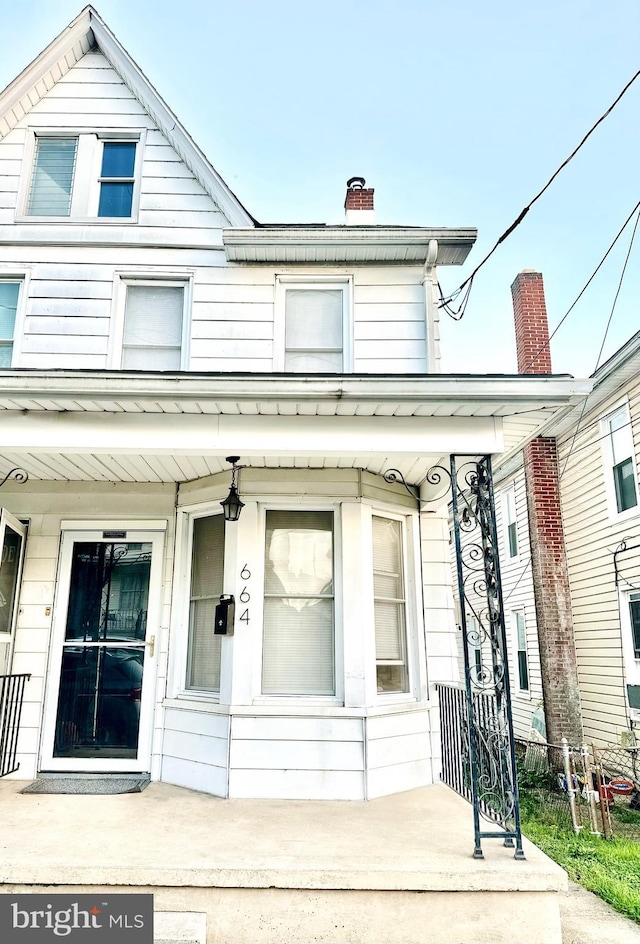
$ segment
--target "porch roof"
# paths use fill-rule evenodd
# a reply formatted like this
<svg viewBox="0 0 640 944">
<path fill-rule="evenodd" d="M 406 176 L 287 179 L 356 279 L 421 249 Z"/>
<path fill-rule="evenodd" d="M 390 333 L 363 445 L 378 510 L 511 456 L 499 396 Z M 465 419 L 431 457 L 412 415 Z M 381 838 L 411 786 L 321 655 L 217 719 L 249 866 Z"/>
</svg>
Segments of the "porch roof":
<svg viewBox="0 0 640 944">
<path fill-rule="evenodd" d="M 243 464 L 258 467 L 363 468 L 378 474 L 393 465 L 411 482 L 421 482 L 434 460 L 447 451 L 512 453 L 587 395 L 592 383 L 567 376 L 453 375 L 327 375 L 156 373 L 149 372 L 8 370 L 0 372 L 0 474 L 18 465 L 33 479 L 78 481 L 181 482 L 227 470 L 226 454 L 241 454 Z"/>
</svg>

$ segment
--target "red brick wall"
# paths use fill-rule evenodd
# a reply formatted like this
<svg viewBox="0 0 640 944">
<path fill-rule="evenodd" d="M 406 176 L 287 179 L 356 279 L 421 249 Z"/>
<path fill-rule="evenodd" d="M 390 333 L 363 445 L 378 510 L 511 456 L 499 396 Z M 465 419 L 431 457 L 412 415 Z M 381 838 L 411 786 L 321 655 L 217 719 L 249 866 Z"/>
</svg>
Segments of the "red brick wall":
<svg viewBox="0 0 640 944">
<path fill-rule="evenodd" d="M 548 741 L 559 745 L 561 737 L 567 737 L 571 744 L 581 744 L 582 730 L 579 691 L 569 585 L 559 491 L 558 467 L 555 438 L 539 437 L 525 446 L 524 459 L 531 551 L 531 562 L 534 587 L 542 679 Z"/>
<path fill-rule="evenodd" d="M 578 679 L 569 585 L 561 510 L 556 442 L 554 438 L 538 437 L 524 448 L 524 464 L 537 625 L 548 741 L 557 745 L 564 736 L 574 745 L 582 742 L 582 730 Z M 542 274 L 526 270 L 517 276 L 512 286 L 518 369 L 519 374 L 548 374 L 552 373 L 548 326 Z"/>
</svg>

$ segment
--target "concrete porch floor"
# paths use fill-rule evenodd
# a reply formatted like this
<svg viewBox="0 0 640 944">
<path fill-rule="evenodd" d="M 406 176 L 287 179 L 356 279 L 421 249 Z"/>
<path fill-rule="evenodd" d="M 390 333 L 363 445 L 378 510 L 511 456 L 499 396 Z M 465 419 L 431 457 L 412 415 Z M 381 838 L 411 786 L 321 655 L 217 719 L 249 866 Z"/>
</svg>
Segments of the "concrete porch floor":
<svg viewBox="0 0 640 944">
<path fill-rule="evenodd" d="M 535 847 L 525 841 L 526 862 L 518 862 L 500 840 L 484 840 L 485 860 L 474 860 L 471 807 L 442 784 L 366 802 L 227 800 L 156 782 L 141 793 L 109 796 L 19 794 L 25 782 L 0 780 L 0 892 L 54 891 L 152 891 L 157 911 L 206 913 L 207 944 L 352 944 L 497 944 L 522 939 L 531 944 L 560 944 L 559 893 L 566 888 L 566 874 Z"/>
</svg>

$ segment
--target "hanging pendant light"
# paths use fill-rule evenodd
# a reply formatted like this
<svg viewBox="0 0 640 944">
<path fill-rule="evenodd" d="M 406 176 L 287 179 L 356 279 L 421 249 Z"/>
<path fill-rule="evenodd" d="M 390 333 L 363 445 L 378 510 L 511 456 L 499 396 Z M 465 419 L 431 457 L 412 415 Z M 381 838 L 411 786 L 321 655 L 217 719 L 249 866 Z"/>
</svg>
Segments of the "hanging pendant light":
<svg viewBox="0 0 640 944">
<path fill-rule="evenodd" d="M 237 474 L 240 468 L 237 464 L 239 460 L 240 456 L 229 456 L 225 461 L 232 464 L 232 478 L 231 485 L 228 496 L 221 502 L 223 509 L 225 521 L 233 522 L 238 520 L 242 509 L 244 505 L 239 496 L 237 486 Z"/>
</svg>

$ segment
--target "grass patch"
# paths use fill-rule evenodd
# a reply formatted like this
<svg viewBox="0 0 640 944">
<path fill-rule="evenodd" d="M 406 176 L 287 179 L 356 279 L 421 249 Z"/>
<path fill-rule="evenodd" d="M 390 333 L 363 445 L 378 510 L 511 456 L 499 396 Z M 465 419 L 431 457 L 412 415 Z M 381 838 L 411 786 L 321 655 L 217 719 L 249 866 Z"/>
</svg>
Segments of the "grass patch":
<svg viewBox="0 0 640 944">
<path fill-rule="evenodd" d="M 554 811 L 542 802 L 533 794 L 523 791 L 521 810 L 523 833 L 551 858 L 565 869 L 571 878 L 599 896 L 618 911 L 640 924 L 640 843 L 631 840 L 619 839 L 606 840 L 583 831 L 576 835 L 571 826 L 554 822 Z"/>
</svg>

